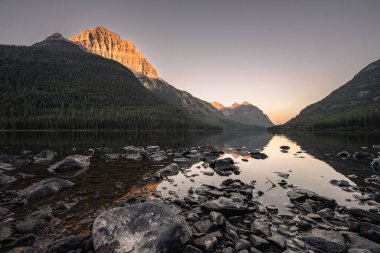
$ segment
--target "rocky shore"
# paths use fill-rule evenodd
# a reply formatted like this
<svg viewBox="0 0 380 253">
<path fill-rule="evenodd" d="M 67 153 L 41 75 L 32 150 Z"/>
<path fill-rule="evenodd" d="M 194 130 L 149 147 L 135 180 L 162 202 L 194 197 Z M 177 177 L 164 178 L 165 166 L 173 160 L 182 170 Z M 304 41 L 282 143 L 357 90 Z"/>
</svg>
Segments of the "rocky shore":
<svg viewBox="0 0 380 253">
<path fill-rule="evenodd" d="M 172 176 L 187 172 L 186 168 L 178 165 L 192 160 L 203 161 L 202 166 L 211 168 L 213 172 L 209 176 L 215 173 L 226 178 L 219 186 L 204 184 L 198 187 L 190 187 L 186 195 L 179 198 L 174 190 L 172 196 L 165 196 L 157 190 L 146 193 L 132 195 L 108 208 L 99 210 L 89 217 L 89 228 L 85 233 L 73 234 L 65 227 L 58 215 L 66 212 L 79 201 L 82 197 L 69 201 L 61 201 L 33 209 L 35 203 L 42 199 L 67 190 L 76 185 L 68 178 L 59 178 L 63 175 L 69 175 L 73 178 L 89 170 L 92 155 L 100 150 L 88 149 L 88 155 L 71 155 L 52 164 L 56 152 L 46 150 L 34 156 L 27 152 L 18 156 L 0 155 L 1 167 L 0 180 L 1 192 L 0 219 L 0 252 L 175 252 L 195 253 L 200 252 L 244 253 L 271 252 L 310 252 L 355 253 L 380 252 L 380 211 L 378 203 L 379 193 L 378 189 L 369 187 L 357 187 L 344 180 L 330 180 L 332 184 L 346 191 L 354 191 L 360 194 L 359 201 L 371 206 L 368 210 L 341 206 L 333 199 L 287 183 L 288 173 L 278 172 L 278 176 L 283 179 L 271 183 L 275 186 L 282 187 L 287 190 L 287 214 L 279 212 L 278 206 L 263 204 L 260 198 L 265 193 L 256 188 L 256 182 L 253 178 L 250 183 L 228 177 L 233 174 L 239 174 L 239 168 L 232 158 L 219 158 L 223 152 L 220 148 L 206 146 L 162 151 L 159 146 L 138 147 L 128 146 L 123 148 L 121 153 L 114 153 L 110 149 L 100 157 L 107 163 L 120 159 L 137 161 L 148 160 L 154 162 L 166 161 L 166 166 L 156 171 L 149 180 L 153 182 L 170 181 Z M 16 167 L 34 163 L 46 165 L 51 177 L 35 183 L 22 190 L 7 190 L 7 186 L 14 184 L 17 180 L 33 176 L 28 174 L 7 175 L 7 171 L 11 171 Z M 21 205 L 30 206 L 32 211 L 22 218 L 14 219 L 12 210 Z M 248 153 L 252 159 L 266 159 L 267 155 L 258 151 Z M 369 159 L 365 153 L 351 156 L 357 159 Z M 378 158 L 372 157 L 372 164 L 374 171 L 378 166 Z M 289 147 L 281 146 L 282 152 L 288 152 Z M 352 155 L 339 153 L 345 159 Z"/>
</svg>

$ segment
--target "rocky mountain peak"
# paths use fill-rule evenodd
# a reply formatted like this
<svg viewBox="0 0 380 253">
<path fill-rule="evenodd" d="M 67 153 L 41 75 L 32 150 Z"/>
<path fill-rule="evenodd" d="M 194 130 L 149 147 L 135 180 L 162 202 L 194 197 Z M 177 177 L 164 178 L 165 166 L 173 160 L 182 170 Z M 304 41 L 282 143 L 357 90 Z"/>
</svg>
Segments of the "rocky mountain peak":
<svg viewBox="0 0 380 253">
<path fill-rule="evenodd" d="M 211 105 L 215 107 L 215 108 L 219 110 L 227 108 L 224 106 L 224 105 L 215 101 L 214 101 L 210 103 Z"/>
<path fill-rule="evenodd" d="M 240 104 L 239 104 L 235 102 L 236 103 L 234 103 L 228 108 L 231 108 L 232 109 L 240 106 Z"/>
<path fill-rule="evenodd" d="M 252 104 L 246 101 L 245 101 L 240 105 L 243 106 L 252 106 Z"/>
<path fill-rule="evenodd" d="M 135 73 L 136 77 L 145 76 L 156 79 L 160 79 L 155 69 L 136 48 L 132 41 L 121 39 L 121 36 L 101 26 L 98 26 L 93 29 L 89 29 L 78 35 L 72 37 L 70 40 L 86 48 L 91 52 L 116 61 L 125 66 Z"/>
</svg>

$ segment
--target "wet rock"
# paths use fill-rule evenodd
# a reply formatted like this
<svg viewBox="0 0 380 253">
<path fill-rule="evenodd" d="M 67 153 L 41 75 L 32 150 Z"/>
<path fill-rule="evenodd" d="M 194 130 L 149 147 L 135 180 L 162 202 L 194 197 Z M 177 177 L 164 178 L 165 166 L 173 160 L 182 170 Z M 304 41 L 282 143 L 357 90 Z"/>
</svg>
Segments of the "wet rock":
<svg viewBox="0 0 380 253">
<path fill-rule="evenodd" d="M 169 207 L 157 202 L 148 201 L 143 203 L 134 205 L 110 209 L 100 214 L 95 220 L 93 224 L 92 234 L 94 245 L 96 252 L 182 252 L 184 245 L 190 241 L 191 237 L 190 229 L 185 222 Z"/>
<path fill-rule="evenodd" d="M 49 179 L 43 180 L 32 185 L 26 188 L 20 192 L 20 197 L 28 201 L 33 201 L 53 194 L 57 193 L 74 185 L 71 181 L 54 178 Z"/>
<path fill-rule="evenodd" d="M 173 161 L 176 162 L 187 162 L 190 160 L 187 158 L 174 158 Z"/>
<path fill-rule="evenodd" d="M 380 226 L 365 222 L 362 222 L 360 228 L 360 235 L 378 243 L 380 243 Z"/>
<path fill-rule="evenodd" d="M 278 213 L 278 207 L 274 205 L 266 205 L 266 209 L 270 212 L 273 213 Z"/>
<path fill-rule="evenodd" d="M 279 177 L 286 178 L 286 180 L 289 176 L 289 173 L 281 172 L 275 172 Z"/>
<path fill-rule="evenodd" d="M 350 157 L 350 153 L 347 151 L 342 151 L 337 154 L 337 155 L 343 158 L 347 158 Z"/>
<path fill-rule="evenodd" d="M 318 214 L 322 217 L 326 219 L 333 219 L 335 215 L 334 211 L 328 208 L 327 208 L 320 210 L 316 213 Z"/>
<path fill-rule="evenodd" d="M 155 174 L 155 176 L 159 178 L 163 178 L 169 176 L 177 175 L 179 172 L 179 166 L 175 163 L 173 163 L 167 166 L 162 169 L 158 170 Z"/>
<path fill-rule="evenodd" d="M 149 160 L 156 162 L 158 162 L 168 159 L 168 158 L 164 153 L 158 152 L 156 153 L 154 153 L 147 156 Z"/>
<path fill-rule="evenodd" d="M 81 247 L 82 242 L 84 241 L 84 237 L 82 236 L 76 235 L 78 236 L 73 235 L 56 241 L 46 250 L 46 253 L 65 252 L 73 252 L 71 251 L 77 252 L 76 250 Z"/>
<path fill-rule="evenodd" d="M 184 250 L 183 253 L 202 253 L 202 250 L 199 249 L 191 245 L 187 245 Z"/>
<path fill-rule="evenodd" d="M 269 242 L 266 240 L 258 236 L 251 234 L 249 238 L 251 243 L 252 243 L 252 246 L 258 249 L 263 250 L 268 248 Z"/>
<path fill-rule="evenodd" d="M 289 197 L 291 201 L 300 202 L 302 202 L 308 199 L 309 199 L 323 203 L 325 207 L 330 207 L 328 208 L 336 209 L 335 208 L 337 204 L 335 200 L 334 199 L 319 195 L 314 192 L 307 190 L 299 188 L 292 188 L 287 194 Z"/>
<path fill-rule="evenodd" d="M 278 235 L 274 235 L 270 237 L 269 236 L 268 241 L 274 245 L 278 248 L 282 249 L 282 250 L 286 249 L 286 241 L 282 236 Z"/>
<path fill-rule="evenodd" d="M 139 154 L 143 156 L 147 156 L 148 154 L 148 153 L 143 147 L 129 146 L 125 146 L 127 147 L 123 147 L 122 150 L 123 153 L 128 155 L 131 154 Z"/>
<path fill-rule="evenodd" d="M 90 164 L 90 157 L 86 156 L 78 155 L 71 155 L 60 161 L 54 164 L 48 168 L 48 171 L 52 173 L 61 173 L 73 171 L 79 171 L 74 175 L 77 175 L 85 171 L 89 168 Z"/>
<path fill-rule="evenodd" d="M 174 153 L 175 156 L 177 157 L 181 157 L 186 156 L 191 154 L 190 150 L 186 148 L 178 148 L 180 149 L 176 149 Z"/>
<path fill-rule="evenodd" d="M 291 148 L 288 146 L 284 145 L 279 147 L 281 148 L 280 149 L 284 150 L 288 150 Z"/>
<path fill-rule="evenodd" d="M 330 180 L 330 182 L 333 186 L 334 185 L 341 187 L 346 187 L 350 186 L 349 182 L 345 180 L 340 180 L 332 179 L 334 180 Z"/>
<path fill-rule="evenodd" d="M 37 164 L 43 164 L 45 165 L 50 163 L 54 158 L 57 154 L 56 152 L 49 150 L 45 150 L 34 156 L 34 163 Z"/>
<path fill-rule="evenodd" d="M 301 238 L 309 245 L 315 248 L 322 250 L 326 252 L 337 253 L 341 253 L 346 252 L 347 248 L 344 237 L 339 233 L 338 232 L 329 230 L 314 229 L 310 232 L 306 233 Z"/>
<path fill-rule="evenodd" d="M 194 222 L 199 220 L 199 215 L 195 213 L 191 212 L 186 216 L 186 221 Z"/>
<path fill-rule="evenodd" d="M 376 158 L 372 161 L 371 165 L 372 169 L 376 172 L 380 172 L 380 158 Z"/>
<path fill-rule="evenodd" d="M 347 253 L 372 253 L 372 251 L 364 249 L 353 248 L 349 248 L 351 249 L 348 249 Z"/>
<path fill-rule="evenodd" d="M 353 156 L 355 158 L 359 160 L 372 160 L 374 157 L 374 155 L 370 153 L 366 152 L 358 151 L 360 152 L 356 152 Z"/>
<path fill-rule="evenodd" d="M 147 152 L 152 153 L 157 152 L 161 149 L 160 148 L 159 146 L 147 146 L 146 149 Z"/>
<path fill-rule="evenodd" d="M 202 209 L 204 209 L 208 211 L 214 211 L 219 212 L 225 215 L 233 215 L 240 214 L 248 212 L 248 205 L 241 201 L 235 201 L 231 199 L 223 197 L 219 197 L 218 199 L 209 201 L 206 202 L 201 205 Z"/>
<path fill-rule="evenodd" d="M 209 233 L 217 230 L 218 227 L 216 223 L 211 221 L 212 220 L 207 219 L 206 220 L 202 220 L 194 223 L 194 226 L 198 232 L 203 233 Z"/>
<path fill-rule="evenodd" d="M 143 160 L 143 156 L 139 153 L 135 153 L 137 154 L 128 154 L 124 156 L 125 159 L 130 160 L 139 161 Z"/>
<path fill-rule="evenodd" d="M 380 253 L 380 244 L 373 242 L 369 240 L 358 235 L 349 233 L 349 234 L 346 235 L 347 242 L 350 244 L 351 248 L 355 248 L 368 250 L 374 253 Z"/>
<path fill-rule="evenodd" d="M 162 195 L 161 191 L 155 191 L 151 194 L 155 197 L 158 198 L 162 197 Z"/>
<path fill-rule="evenodd" d="M 234 163 L 233 159 L 229 158 L 225 158 L 223 159 L 218 159 L 210 162 L 210 167 L 214 169 L 215 172 L 219 175 L 229 175 L 236 171 L 238 171 L 238 167 L 234 165 Z"/>
<path fill-rule="evenodd" d="M 364 218 L 367 219 L 371 220 L 372 222 L 376 224 L 380 224 L 380 216 L 378 215 L 363 209 L 357 208 L 351 208 L 347 211 L 349 211 L 349 215 L 350 214 L 358 219 Z"/>
<path fill-rule="evenodd" d="M 18 232 L 23 233 L 34 233 L 42 229 L 44 225 L 46 225 L 48 221 L 52 218 L 52 209 L 48 207 L 47 207 L 34 212 L 30 214 L 21 221 L 15 225 Z"/>
<path fill-rule="evenodd" d="M 210 220 L 214 222 L 219 226 L 224 226 L 226 222 L 226 220 L 224 216 L 222 214 L 218 212 L 212 211 L 211 213 L 210 211 L 209 217 L 210 215 Z"/>
<path fill-rule="evenodd" d="M 107 161 L 115 161 L 119 159 L 121 157 L 120 154 L 114 153 L 107 153 L 109 154 L 105 154 L 101 157 Z"/>
<path fill-rule="evenodd" d="M 206 235 L 199 238 L 197 238 L 194 240 L 194 244 L 198 247 L 206 251 L 207 252 L 214 252 L 217 246 L 218 242 L 218 240 L 216 236 L 212 234 L 206 234 Z"/>
<path fill-rule="evenodd" d="M 0 187 L 2 187 L 12 183 L 16 181 L 17 179 L 15 177 L 6 175 L 0 172 Z"/>
<path fill-rule="evenodd" d="M 12 235 L 13 231 L 12 227 L 10 223 L 0 223 L 0 242 L 6 241 L 10 239 Z"/>
<path fill-rule="evenodd" d="M 254 235 L 261 236 L 270 237 L 271 235 L 271 230 L 268 224 L 265 220 L 257 219 L 251 225 L 250 229 Z"/>
<path fill-rule="evenodd" d="M 267 158 L 269 157 L 265 154 L 260 152 L 252 152 L 250 153 L 250 157 L 251 157 L 255 159 L 262 159 L 262 160 Z"/>
<path fill-rule="evenodd" d="M 214 175 L 214 171 L 203 171 L 202 173 L 205 175 L 209 176 L 213 176 Z"/>
<path fill-rule="evenodd" d="M 240 241 L 239 239 L 235 245 L 235 250 L 238 251 L 246 249 L 249 249 L 251 247 L 251 243 L 249 241 L 242 239 L 240 239 Z"/>
<path fill-rule="evenodd" d="M 11 161 L 9 162 L 14 166 L 22 166 L 29 165 L 33 163 L 33 158 L 31 156 L 27 155 L 19 155 L 21 156 L 16 156 L 12 157 Z"/>
</svg>

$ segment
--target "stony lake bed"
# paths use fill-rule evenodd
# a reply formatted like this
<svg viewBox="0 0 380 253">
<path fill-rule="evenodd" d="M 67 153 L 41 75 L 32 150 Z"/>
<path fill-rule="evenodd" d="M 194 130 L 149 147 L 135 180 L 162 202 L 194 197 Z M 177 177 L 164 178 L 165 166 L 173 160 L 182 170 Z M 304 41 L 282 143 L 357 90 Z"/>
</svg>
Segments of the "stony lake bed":
<svg viewBox="0 0 380 253">
<path fill-rule="evenodd" d="M 132 134 L 110 133 L 0 133 L 0 181 L 1 185 L 0 198 L 0 235 L 0 252 L 225 252 L 380 252 L 380 185 L 379 166 L 380 139 L 378 135 L 331 135 L 305 134 L 275 135 L 265 132 L 249 134 L 172 134 L 146 133 Z"/>
</svg>

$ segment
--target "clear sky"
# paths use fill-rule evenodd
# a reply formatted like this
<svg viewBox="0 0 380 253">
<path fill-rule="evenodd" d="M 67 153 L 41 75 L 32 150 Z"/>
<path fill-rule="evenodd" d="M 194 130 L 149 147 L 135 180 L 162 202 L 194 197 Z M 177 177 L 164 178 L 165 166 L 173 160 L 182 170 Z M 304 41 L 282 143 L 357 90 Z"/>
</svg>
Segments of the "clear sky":
<svg viewBox="0 0 380 253">
<path fill-rule="evenodd" d="M 246 100 L 259 107 L 276 123 L 282 123 L 294 116 L 304 107 L 321 99 L 353 77 L 364 66 L 380 58 L 380 0 L 281 0 L 275 1 L 233 0 L 121 0 L 115 1 L 79 0 L 75 1 L 65 0 L 0 0 L 0 44 L 21 44 L 28 45 L 41 40 L 55 32 L 60 32 L 66 37 L 81 33 L 85 29 L 103 26 L 134 42 L 139 49 L 157 70 L 161 77 L 177 88 L 185 90 L 202 99 L 209 101 L 217 101 L 226 105 Z"/>
</svg>

